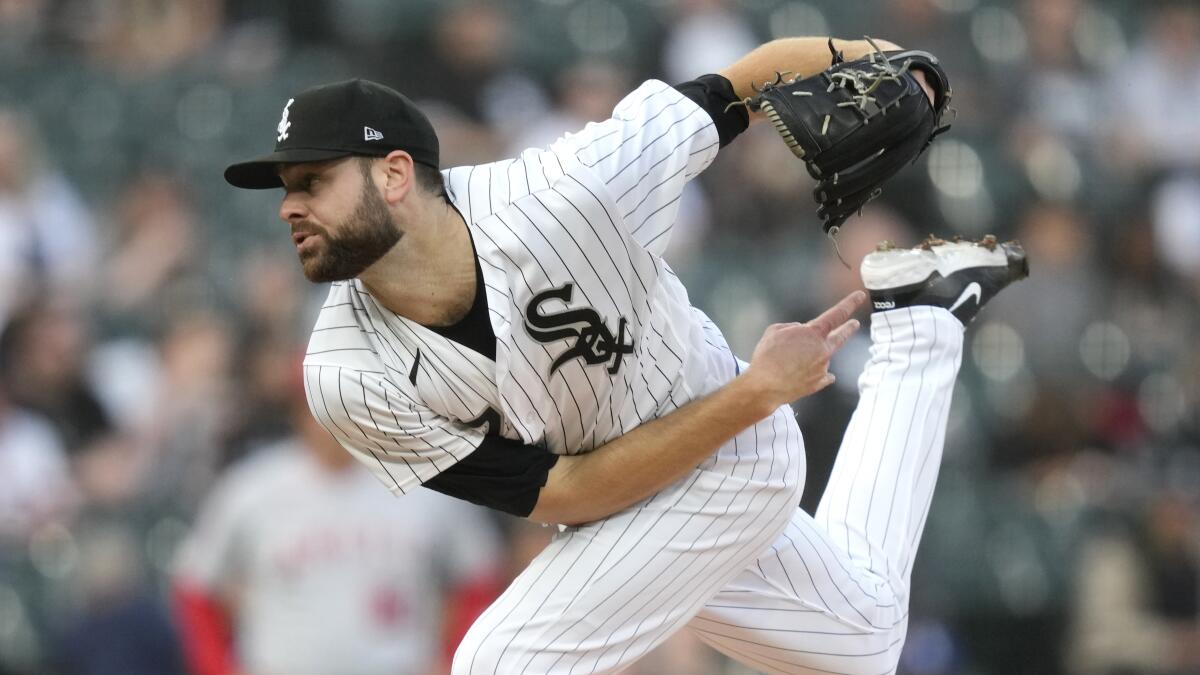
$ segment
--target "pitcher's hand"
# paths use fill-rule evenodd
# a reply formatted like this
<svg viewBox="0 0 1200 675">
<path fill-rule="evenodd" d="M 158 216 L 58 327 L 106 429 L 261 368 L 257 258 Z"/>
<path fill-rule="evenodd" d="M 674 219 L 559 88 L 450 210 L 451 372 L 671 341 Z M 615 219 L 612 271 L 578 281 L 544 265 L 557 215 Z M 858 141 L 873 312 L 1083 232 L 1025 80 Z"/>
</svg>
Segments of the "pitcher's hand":
<svg viewBox="0 0 1200 675">
<path fill-rule="evenodd" d="M 774 324 L 768 327 L 754 351 L 750 366 L 741 376 L 753 382 L 752 390 L 763 396 L 763 403 L 771 409 L 817 392 L 834 382 L 835 378 L 828 370 L 831 357 L 860 326 L 859 321 L 850 317 L 867 299 L 863 291 L 855 291 L 813 320 L 805 323 Z"/>
</svg>

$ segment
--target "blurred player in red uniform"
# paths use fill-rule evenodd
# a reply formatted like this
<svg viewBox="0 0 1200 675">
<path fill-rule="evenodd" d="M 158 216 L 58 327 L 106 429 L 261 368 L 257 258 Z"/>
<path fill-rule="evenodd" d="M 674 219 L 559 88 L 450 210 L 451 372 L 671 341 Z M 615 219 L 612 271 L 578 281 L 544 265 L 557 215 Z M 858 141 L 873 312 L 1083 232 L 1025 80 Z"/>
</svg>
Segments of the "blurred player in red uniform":
<svg viewBox="0 0 1200 675">
<path fill-rule="evenodd" d="M 313 420 L 302 400 L 298 400 L 293 415 L 299 434 L 293 439 L 262 450 L 231 468 L 215 485 L 177 559 L 173 578 L 176 611 L 191 668 L 198 675 L 425 674 L 447 670 L 449 656 L 473 620 L 499 593 L 501 564 L 495 533 L 479 508 L 430 491 L 421 491 L 401 506 L 389 493 L 376 489 L 375 478 Z"/>
</svg>

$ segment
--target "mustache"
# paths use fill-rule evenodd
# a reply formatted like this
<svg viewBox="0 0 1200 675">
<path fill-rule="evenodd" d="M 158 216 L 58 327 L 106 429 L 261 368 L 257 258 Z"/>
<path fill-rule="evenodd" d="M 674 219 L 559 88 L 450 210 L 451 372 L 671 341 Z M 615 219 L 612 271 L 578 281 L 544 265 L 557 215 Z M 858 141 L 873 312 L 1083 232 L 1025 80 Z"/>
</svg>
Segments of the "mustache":
<svg viewBox="0 0 1200 675">
<path fill-rule="evenodd" d="M 326 229 L 316 224 L 305 221 L 300 221 L 291 227 L 291 235 L 298 235 L 310 236 L 318 234 L 328 237 Z"/>
</svg>

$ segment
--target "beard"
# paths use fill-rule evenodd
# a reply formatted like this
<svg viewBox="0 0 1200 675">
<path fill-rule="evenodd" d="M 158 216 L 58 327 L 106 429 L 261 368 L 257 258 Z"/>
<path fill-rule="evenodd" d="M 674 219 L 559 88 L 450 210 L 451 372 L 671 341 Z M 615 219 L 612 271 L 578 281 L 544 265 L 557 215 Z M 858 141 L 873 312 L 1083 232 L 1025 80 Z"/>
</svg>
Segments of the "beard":
<svg viewBox="0 0 1200 675">
<path fill-rule="evenodd" d="M 321 236 L 325 245 L 300 254 L 304 274 L 311 282 L 320 283 L 346 280 L 356 277 L 377 261 L 399 241 L 403 234 L 380 195 L 369 185 L 364 185 L 359 202 L 352 214 L 336 228 L 340 234 L 334 236 L 326 229 L 318 227 L 312 236 Z"/>
</svg>

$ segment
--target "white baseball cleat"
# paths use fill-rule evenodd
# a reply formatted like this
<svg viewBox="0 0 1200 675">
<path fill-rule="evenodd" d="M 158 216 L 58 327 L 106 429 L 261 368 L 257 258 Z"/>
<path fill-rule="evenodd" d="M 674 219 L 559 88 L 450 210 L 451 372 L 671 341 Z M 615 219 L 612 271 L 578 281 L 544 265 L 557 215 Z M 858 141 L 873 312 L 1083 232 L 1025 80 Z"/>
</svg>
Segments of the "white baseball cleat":
<svg viewBox="0 0 1200 675">
<path fill-rule="evenodd" d="M 988 235 L 978 242 L 946 241 L 930 236 L 920 245 L 911 249 L 899 249 L 885 241 L 864 259 L 861 270 L 863 281 L 870 294 L 874 312 L 918 305 L 938 306 L 948 310 L 965 325 L 973 319 L 981 307 L 1010 283 L 1028 276 L 1029 270 L 1025 252 L 1018 242 L 998 243 L 994 236 Z"/>
</svg>

